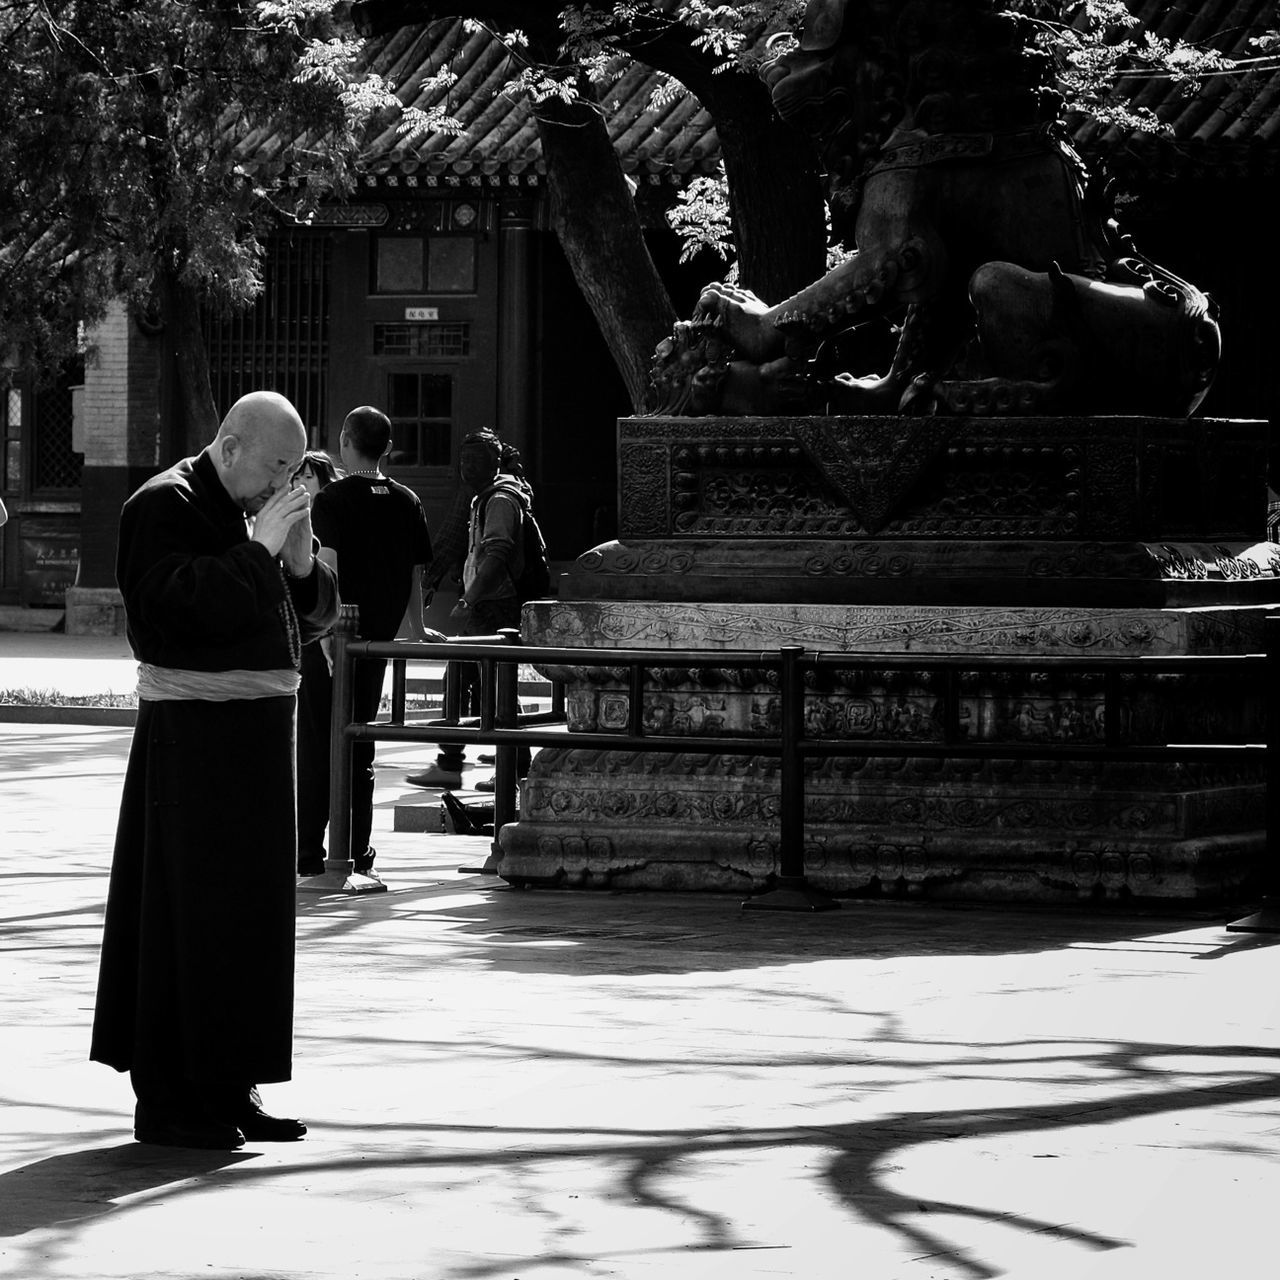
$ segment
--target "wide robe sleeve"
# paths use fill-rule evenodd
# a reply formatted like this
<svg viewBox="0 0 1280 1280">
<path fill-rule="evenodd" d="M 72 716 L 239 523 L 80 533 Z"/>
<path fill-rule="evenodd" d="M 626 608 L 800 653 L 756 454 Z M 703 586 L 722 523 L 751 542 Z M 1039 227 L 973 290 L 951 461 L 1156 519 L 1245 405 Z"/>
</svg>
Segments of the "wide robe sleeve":
<svg viewBox="0 0 1280 1280">
<path fill-rule="evenodd" d="M 335 571 L 316 556 L 312 571 L 307 577 L 299 579 L 286 575 L 286 581 L 291 594 L 300 626 L 302 642 L 306 643 L 328 633 L 336 620 L 340 602 Z"/>
<path fill-rule="evenodd" d="M 122 514 L 116 578 L 127 605 L 131 644 L 139 660 L 173 668 L 212 671 L 239 669 L 265 670 L 291 667 L 287 597 L 292 597 L 304 639 L 331 626 L 337 610 L 336 582 L 330 570 L 318 563 L 309 577 L 287 584 L 279 562 L 261 544 L 250 541 L 242 512 L 230 501 L 203 455 L 153 479 L 126 503 Z"/>
</svg>

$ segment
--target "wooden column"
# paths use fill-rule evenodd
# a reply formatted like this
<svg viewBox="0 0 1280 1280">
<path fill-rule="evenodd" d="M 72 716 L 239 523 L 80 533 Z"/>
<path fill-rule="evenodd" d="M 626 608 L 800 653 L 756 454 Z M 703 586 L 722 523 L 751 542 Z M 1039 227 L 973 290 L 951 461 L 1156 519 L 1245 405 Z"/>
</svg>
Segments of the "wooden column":
<svg viewBox="0 0 1280 1280">
<path fill-rule="evenodd" d="M 498 210 L 499 262 L 498 301 L 498 371 L 497 426 L 500 435 L 520 448 L 531 479 L 538 474 L 531 452 L 537 443 L 531 439 L 535 386 L 533 356 L 533 333 L 532 280 L 534 257 L 532 252 L 533 210 L 531 202 L 522 196 L 500 200 Z"/>
</svg>

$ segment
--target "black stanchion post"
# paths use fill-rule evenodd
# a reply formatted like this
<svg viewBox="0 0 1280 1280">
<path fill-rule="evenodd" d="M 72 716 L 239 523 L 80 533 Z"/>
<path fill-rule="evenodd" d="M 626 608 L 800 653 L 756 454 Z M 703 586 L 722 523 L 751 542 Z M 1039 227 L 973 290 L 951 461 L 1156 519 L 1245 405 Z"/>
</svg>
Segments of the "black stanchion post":
<svg viewBox="0 0 1280 1280">
<path fill-rule="evenodd" d="M 449 660 L 446 664 L 443 680 L 442 703 L 442 718 L 445 723 L 456 725 L 460 718 L 462 674 L 461 663 Z"/>
<path fill-rule="evenodd" d="M 517 762 L 518 748 L 510 745 L 499 745 L 496 750 L 495 771 L 495 830 L 492 850 L 496 859 L 502 857 L 498 837 L 503 826 L 514 821 L 517 814 L 518 767 Z M 519 664 L 513 661 L 501 663 L 497 665 L 495 723 L 498 729 L 512 729 L 517 728 Z M 499 632 L 505 643 L 512 647 L 520 645 L 520 632 L 514 628 L 503 628 Z"/>
<path fill-rule="evenodd" d="M 1276 864 L 1280 855 L 1280 704 L 1280 614 L 1269 614 L 1263 625 L 1266 659 L 1263 681 L 1264 717 L 1266 732 L 1264 821 L 1265 833 L 1262 869 L 1263 898 L 1256 913 L 1226 925 L 1229 931 L 1280 933 L 1280 867 Z"/>
<path fill-rule="evenodd" d="M 299 882 L 299 890 L 307 892 L 385 892 L 386 885 L 373 877 L 355 874 L 350 846 L 352 797 L 353 741 L 346 731 L 354 716 L 353 661 L 347 647 L 357 636 L 359 618 L 357 605 L 342 604 L 333 635 L 332 701 L 329 750 L 330 796 L 328 836 L 328 855 L 325 860 L 325 872 L 319 876 L 304 877 Z"/>
<path fill-rule="evenodd" d="M 399 725 L 403 724 L 405 720 L 407 696 L 407 661 L 403 659 L 393 659 L 391 663 L 392 674 L 391 723 Z"/>
<path fill-rule="evenodd" d="M 779 872 L 769 890 L 744 901 L 742 908 L 809 912 L 833 909 L 840 905 L 834 898 L 808 885 L 804 870 L 804 757 L 801 745 L 804 721 L 803 646 L 783 646 L 780 650 L 781 735 Z"/>
<path fill-rule="evenodd" d="M 518 694 L 518 663 L 485 658 L 480 661 L 481 693 L 480 730 L 485 731 L 517 728 Z M 481 866 L 461 866 L 458 872 L 466 874 L 497 874 L 502 855 L 499 836 L 502 826 L 514 821 L 516 809 L 516 746 L 500 744 L 496 746 L 494 784 L 494 829 L 489 855 Z M 498 633 L 505 643 L 516 646 L 520 643 L 519 630 L 514 628 L 501 628 Z"/>
</svg>

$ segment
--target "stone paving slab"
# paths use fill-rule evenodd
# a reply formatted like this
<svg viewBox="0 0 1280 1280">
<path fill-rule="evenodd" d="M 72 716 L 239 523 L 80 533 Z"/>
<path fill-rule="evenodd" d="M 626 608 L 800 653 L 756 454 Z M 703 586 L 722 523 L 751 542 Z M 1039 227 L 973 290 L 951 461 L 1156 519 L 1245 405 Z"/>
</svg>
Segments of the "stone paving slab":
<svg viewBox="0 0 1280 1280">
<path fill-rule="evenodd" d="M 530 893 L 456 870 L 484 859 L 487 840 L 392 831 L 394 806 L 417 792 L 402 780 L 428 753 L 409 744 L 380 745 L 375 833 L 387 894 L 299 897 L 295 1080 L 265 1089 L 268 1106 L 311 1123 L 305 1142 L 214 1154 L 133 1144 L 128 1079 L 85 1059 L 112 832 L 129 731 L 105 726 L 0 724 L 0 1011 L 5 1069 L 0 1079 L 0 1275 L 22 1280 L 328 1280 L 500 1280 L 866 1277 L 870 1280 L 979 1280 L 993 1276 L 1137 1278 L 1267 1273 L 1275 1260 L 1274 1213 L 1280 1194 L 1280 1002 L 1275 935 L 1231 933 L 1213 916 L 1134 916 L 865 902 L 810 916 L 745 911 L 723 895 Z M 244 875 L 253 851 L 231 851 L 211 874 Z"/>
</svg>

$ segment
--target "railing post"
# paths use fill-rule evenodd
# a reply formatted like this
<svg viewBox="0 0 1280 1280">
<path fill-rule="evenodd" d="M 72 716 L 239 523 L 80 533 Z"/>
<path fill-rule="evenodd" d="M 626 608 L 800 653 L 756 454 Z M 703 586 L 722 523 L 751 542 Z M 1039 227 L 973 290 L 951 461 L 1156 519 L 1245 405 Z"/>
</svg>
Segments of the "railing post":
<svg viewBox="0 0 1280 1280">
<path fill-rule="evenodd" d="M 804 757 L 802 746 L 804 719 L 803 646 L 783 646 L 780 650 L 781 753 L 779 806 L 780 814 L 779 871 L 770 890 L 745 900 L 742 908 L 799 911 L 834 910 L 839 904 L 834 898 L 808 885 L 804 870 Z"/>
<path fill-rule="evenodd" d="M 1263 896 L 1256 913 L 1226 925 L 1228 931 L 1280 933 L 1280 868 L 1276 865 L 1280 852 L 1280 716 L 1280 613 L 1264 617 L 1263 627 L 1266 661 L 1262 686 L 1266 743 L 1264 771 L 1265 787 L 1264 810 L 1264 845 L 1262 871 Z"/>
<path fill-rule="evenodd" d="M 456 724 L 460 718 L 462 675 L 461 663 L 452 659 L 446 665 L 443 680 L 442 703 L 442 718 L 448 723 Z"/>
<path fill-rule="evenodd" d="M 298 890 L 308 892 L 339 892 L 357 893 L 385 891 L 386 885 L 373 877 L 355 874 L 350 848 L 352 799 L 353 741 L 346 732 L 354 716 L 353 660 L 349 655 L 348 646 L 357 636 L 359 621 L 358 605 L 342 604 L 333 634 L 333 659 L 329 754 L 329 807 L 328 848 L 323 875 L 302 878 Z"/>
<path fill-rule="evenodd" d="M 407 696 L 407 661 L 403 659 L 393 659 L 390 664 L 392 672 L 391 723 L 402 725 L 405 720 Z"/>
<path fill-rule="evenodd" d="M 511 745 L 499 745 L 496 750 L 494 783 L 495 808 L 493 852 L 496 857 L 502 856 L 497 837 L 503 826 L 515 820 L 517 808 L 516 799 L 518 783 L 517 759 L 519 748 Z M 496 704 L 495 727 L 501 729 L 514 729 L 517 725 L 519 664 L 515 661 L 498 663 L 496 670 Z M 519 630 L 515 628 L 502 628 L 499 632 L 507 646 L 517 646 L 521 643 Z"/>
<path fill-rule="evenodd" d="M 518 728 L 518 692 L 519 662 L 484 659 L 480 662 L 482 699 L 479 725 L 483 730 Z M 516 819 L 517 769 L 518 746 L 499 744 L 495 751 L 494 796 L 494 831 L 489 854 L 482 866 L 460 867 L 459 872 L 470 874 L 497 874 L 502 855 L 499 838 L 502 827 Z M 518 646 L 521 642 L 519 630 L 515 628 L 500 628 L 498 634 L 508 646 Z"/>
</svg>

